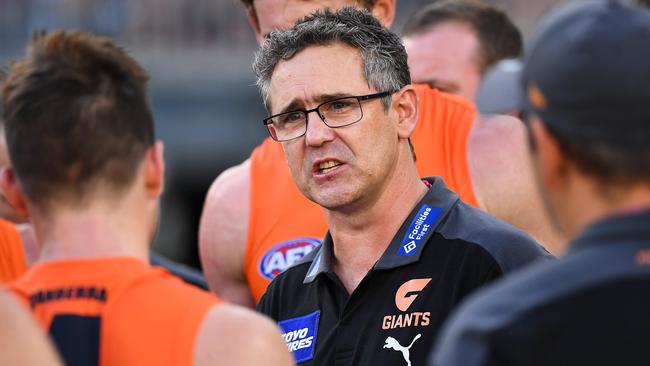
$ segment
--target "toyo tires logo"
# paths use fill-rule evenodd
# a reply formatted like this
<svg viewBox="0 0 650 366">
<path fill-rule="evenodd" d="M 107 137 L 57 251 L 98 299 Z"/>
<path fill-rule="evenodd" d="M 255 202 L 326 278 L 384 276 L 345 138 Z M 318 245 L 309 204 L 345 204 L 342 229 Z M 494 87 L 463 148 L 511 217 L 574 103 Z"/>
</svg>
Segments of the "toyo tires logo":
<svg viewBox="0 0 650 366">
<path fill-rule="evenodd" d="M 321 241 L 314 238 L 299 238 L 292 240 L 283 242 L 269 249 L 260 260 L 259 267 L 259 272 L 265 277 L 271 280 L 283 271 L 295 263 L 319 245 Z"/>
</svg>

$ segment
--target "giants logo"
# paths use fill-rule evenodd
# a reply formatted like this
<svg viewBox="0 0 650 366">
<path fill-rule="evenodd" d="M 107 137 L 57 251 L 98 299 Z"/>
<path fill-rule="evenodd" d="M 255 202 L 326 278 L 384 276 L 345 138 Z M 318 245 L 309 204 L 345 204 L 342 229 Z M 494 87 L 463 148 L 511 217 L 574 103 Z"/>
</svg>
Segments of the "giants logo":
<svg viewBox="0 0 650 366">
<path fill-rule="evenodd" d="M 400 286 L 395 295 L 395 302 L 396 306 L 400 311 L 405 312 L 409 309 L 420 293 L 430 282 L 432 278 L 424 278 L 422 279 L 413 279 L 406 282 Z M 382 323 L 382 329 L 386 330 L 391 329 L 415 326 L 428 326 L 430 321 L 430 312 L 411 312 L 411 313 L 391 315 L 384 316 Z"/>
<path fill-rule="evenodd" d="M 300 238 L 281 243 L 268 250 L 261 259 L 259 263 L 259 272 L 265 277 L 271 280 L 286 269 L 302 258 L 320 244 L 320 240 L 313 238 Z"/>
</svg>

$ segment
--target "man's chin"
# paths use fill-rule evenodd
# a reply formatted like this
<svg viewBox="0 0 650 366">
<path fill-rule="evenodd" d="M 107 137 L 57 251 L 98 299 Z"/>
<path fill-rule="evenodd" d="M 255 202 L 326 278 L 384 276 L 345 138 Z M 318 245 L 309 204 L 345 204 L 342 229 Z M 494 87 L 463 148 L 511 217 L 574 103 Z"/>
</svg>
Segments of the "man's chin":
<svg viewBox="0 0 650 366">
<path fill-rule="evenodd" d="M 351 182 L 340 179 L 329 181 L 317 183 L 313 180 L 306 180 L 297 184 L 300 191 L 311 201 L 328 210 L 336 210 L 349 205 L 358 200 L 360 193 L 357 185 Z M 309 183 L 304 182 L 309 181 Z"/>
<path fill-rule="evenodd" d="M 325 192 L 315 192 L 307 196 L 311 201 L 328 210 L 333 211 L 343 211 L 347 207 L 353 206 L 354 202 L 358 201 L 352 192 L 337 191 L 329 190 Z"/>
</svg>

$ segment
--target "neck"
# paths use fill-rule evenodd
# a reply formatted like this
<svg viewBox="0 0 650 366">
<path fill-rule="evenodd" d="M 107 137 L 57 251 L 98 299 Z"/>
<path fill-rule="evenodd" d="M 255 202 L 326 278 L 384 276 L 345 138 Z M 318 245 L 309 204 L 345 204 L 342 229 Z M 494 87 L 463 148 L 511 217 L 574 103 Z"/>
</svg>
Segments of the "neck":
<svg viewBox="0 0 650 366">
<path fill-rule="evenodd" d="M 60 208 L 54 213 L 45 218 L 39 218 L 38 214 L 34 215 L 33 219 L 36 235 L 40 248 L 39 261 L 63 260 L 123 256 L 135 257 L 148 262 L 150 234 L 151 224 L 144 218 L 148 217 L 146 210 L 133 210 L 133 205 L 126 204 L 118 205 L 98 205 L 82 208 Z"/>
<path fill-rule="evenodd" d="M 427 192 L 427 188 L 419 178 L 414 164 L 409 164 L 409 169 L 392 174 L 382 192 L 376 200 L 354 210 L 342 212 L 332 211 L 325 211 L 328 221 L 329 231 L 333 241 L 333 258 L 332 263 L 334 270 L 345 286 L 347 290 L 351 293 L 384 252 L 406 218 L 415 206 Z"/>
<path fill-rule="evenodd" d="M 580 201 L 572 205 L 574 214 L 566 215 L 575 217 L 567 223 L 567 231 L 571 237 L 575 237 L 579 233 L 595 222 L 609 216 L 646 209 L 650 208 L 650 185 L 640 184 L 632 186 L 619 188 L 609 188 L 606 193 L 596 188 L 590 190 L 592 194 L 578 195 L 573 197 L 582 198 Z"/>
</svg>

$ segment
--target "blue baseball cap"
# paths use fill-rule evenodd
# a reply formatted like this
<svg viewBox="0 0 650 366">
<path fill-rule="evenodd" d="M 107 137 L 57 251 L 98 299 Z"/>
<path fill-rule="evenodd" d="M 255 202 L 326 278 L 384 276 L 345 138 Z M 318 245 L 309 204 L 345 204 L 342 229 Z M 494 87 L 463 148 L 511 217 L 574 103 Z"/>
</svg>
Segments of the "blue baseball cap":
<svg viewBox="0 0 650 366">
<path fill-rule="evenodd" d="M 524 108 L 535 113 L 555 131 L 574 140 L 620 144 L 648 144 L 650 135 L 650 14 L 647 9 L 620 1 L 608 0 L 596 0 L 565 5 L 544 18 L 531 41 L 529 49 L 525 56 L 522 77 Z"/>
<path fill-rule="evenodd" d="M 594 0 L 582 2 L 573 2 L 556 9 L 543 19 L 536 30 L 526 51 L 519 78 L 514 77 L 518 97 L 512 97 L 519 105 L 519 109 L 537 114 L 555 132 L 576 141 L 615 144 L 650 144 L 650 11 L 646 8 L 615 0 Z M 499 89 L 484 91 L 484 93 L 500 93 Z M 507 112 L 492 110 L 493 114 Z"/>
</svg>

